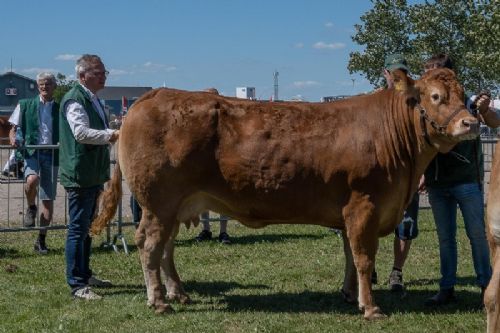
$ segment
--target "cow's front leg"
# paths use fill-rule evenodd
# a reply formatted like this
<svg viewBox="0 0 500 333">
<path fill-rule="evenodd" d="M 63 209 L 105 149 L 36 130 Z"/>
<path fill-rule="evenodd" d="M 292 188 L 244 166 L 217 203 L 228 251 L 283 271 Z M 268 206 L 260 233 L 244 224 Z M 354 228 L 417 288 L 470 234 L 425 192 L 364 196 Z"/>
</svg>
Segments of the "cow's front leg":
<svg viewBox="0 0 500 333">
<path fill-rule="evenodd" d="M 360 310 L 364 311 L 364 318 L 370 320 L 385 317 L 380 308 L 375 303 L 373 299 L 371 284 L 371 276 L 374 268 L 375 256 L 378 244 L 378 239 L 376 235 L 374 236 L 360 235 L 353 237 L 349 235 L 349 241 L 353 253 L 353 257 L 357 272 L 358 282 L 358 301 Z"/>
<path fill-rule="evenodd" d="M 170 237 L 165 246 L 164 255 L 162 259 L 161 268 L 165 278 L 165 285 L 167 292 L 167 296 L 168 300 L 173 300 L 178 301 L 182 304 L 187 304 L 191 302 L 190 298 L 183 288 L 182 283 L 176 269 L 174 261 L 174 237 Z"/>
<path fill-rule="evenodd" d="M 343 296 L 344 300 L 349 303 L 355 303 L 357 300 L 357 293 L 358 289 L 357 287 L 358 281 L 356 268 L 354 264 L 351 248 L 348 240 L 345 229 L 342 233 L 343 242 L 345 258 L 345 270 L 344 281 L 343 286 L 341 291 Z"/>
<path fill-rule="evenodd" d="M 375 209 L 374 205 L 368 199 L 368 195 L 358 194 L 354 194 L 350 203 L 344 210 L 344 216 L 346 225 L 347 237 L 349 242 L 357 272 L 358 284 L 358 301 L 359 307 L 364 313 L 364 318 L 370 320 L 385 317 L 381 310 L 375 303 L 373 299 L 371 284 L 371 277 L 375 263 L 375 258 L 378 246 L 378 231 L 377 224 L 373 217 Z"/>
</svg>

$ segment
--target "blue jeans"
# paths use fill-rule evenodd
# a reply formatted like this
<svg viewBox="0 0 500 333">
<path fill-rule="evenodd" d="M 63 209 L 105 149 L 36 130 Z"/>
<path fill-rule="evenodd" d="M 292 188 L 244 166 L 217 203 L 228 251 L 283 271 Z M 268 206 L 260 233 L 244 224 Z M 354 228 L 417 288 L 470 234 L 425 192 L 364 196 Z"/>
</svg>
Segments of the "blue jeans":
<svg viewBox="0 0 500 333">
<path fill-rule="evenodd" d="M 419 200 L 419 194 L 417 191 L 413 196 L 411 201 L 407 208 L 405 209 L 403 219 L 395 230 L 395 234 L 398 239 L 403 240 L 412 240 L 417 237 L 419 232 L 418 227 L 418 222 Z"/>
<path fill-rule="evenodd" d="M 492 275 L 492 270 L 490 265 L 489 250 L 486 235 L 484 220 L 484 210 L 483 193 L 481 187 L 478 183 L 468 183 L 442 188 L 429 188 L 429 201 L 431 205 L 436 225 L 439 242 L 441 275 L 440 289 L 451 289 L 456 283 L 457 261 L 457 250 L 456 235 L 457 225 L 456 221 L 457 215 L 457 204 L 461 211 L 464 221 L 467 236 L 470 242 L 474 267 L 476 274 L 476 281 L 479 286 L 486 287 Z"/>
<path fill-rule="evenodd" d="M 65 247 L 66 265 L 66 276 L 67 282 L 72 289 L 72 292 L 88 284 L 88 280 L 92 275 L 89 265 L 91 250 L 91 238 L 89 234 L 89 229 L 94 216 L 97 202 L 97 198 L 102 189 L 102 185 L 86 188 L 66 188 L 68 196 L 69 218 L 69 222 Z"/>
</svg>

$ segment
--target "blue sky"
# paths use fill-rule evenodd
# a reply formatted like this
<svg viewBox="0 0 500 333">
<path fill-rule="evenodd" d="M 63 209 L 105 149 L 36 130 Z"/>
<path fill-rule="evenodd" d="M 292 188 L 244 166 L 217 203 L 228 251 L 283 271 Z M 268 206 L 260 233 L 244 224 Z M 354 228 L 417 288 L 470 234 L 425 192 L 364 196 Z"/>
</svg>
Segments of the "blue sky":
<svg viewBox="0 0 500 333">
<path fill-rule="evenodd" d="M 14 72 L 34 78 L 39 71 L 48 70 L 74 77 L 74 65 L 76 57 L 84 53 L 99 54 L 111 73 L 106 84 L 110 86 L 164 86 L 189 90 L 200 90 L 213 86 L 226 96 L 234 96 L 236 86 L 254 86 L 258 99 L 269 99 L 273 93 L 273 71 L 279 71 L 279 99 L 290 99 L 299 95 L 309 101 L 318 101 L 323 96 L 358 93 L 372 90 L 371 86 L 362 76 L 349 74 L 347 67 L 350 52 L 361 48 L 350 40 L 356 23 L 361 23 L 360 16 L 373 7 L 369 0 L 289 0 L 285 1 L 195 0 L 156 0 L 126 1 L 98 0 L 76 1 L 61 0 L 45 1 L 26 0 L 22 1 L 2 1 L 0 27 L 3 35 L 0 45 L 0 73 L 10 70 L 11 58 Z"/>
</svg>

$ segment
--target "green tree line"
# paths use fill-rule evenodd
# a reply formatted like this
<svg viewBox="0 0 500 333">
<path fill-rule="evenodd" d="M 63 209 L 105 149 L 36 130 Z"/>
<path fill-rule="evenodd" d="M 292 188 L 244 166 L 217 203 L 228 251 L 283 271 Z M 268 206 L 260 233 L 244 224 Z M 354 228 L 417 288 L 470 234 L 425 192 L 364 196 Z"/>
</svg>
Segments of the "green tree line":
<svg viewBox="0 0 500 333">
<path fill-rule="evenodd" d="M 411 73 L 415 75 L 421 75 L 424 61 L 432 55 L 439 53 L 447 53 L 453 61 L 455 70 L 466 91 L 475 92 L 489 90 L 499 94 L 500 72 L 500 0 L 444 0 L 426 1 L 422 3 L 410 4 L 405 0 L 372 0 L 373 8 L 360 17 L 362 23 L 355 25 L 355 33 L 352 37 L 353 41 L 363 47 L 362 51 L 351 52 L 348 67 L 351 74 L 355 72 L 361 73 L 372 84 L 378 87 L 385 83 L 381 74 L 385 56 L 392 53 L 402 53 L 408 61 Z"/>
</svg>

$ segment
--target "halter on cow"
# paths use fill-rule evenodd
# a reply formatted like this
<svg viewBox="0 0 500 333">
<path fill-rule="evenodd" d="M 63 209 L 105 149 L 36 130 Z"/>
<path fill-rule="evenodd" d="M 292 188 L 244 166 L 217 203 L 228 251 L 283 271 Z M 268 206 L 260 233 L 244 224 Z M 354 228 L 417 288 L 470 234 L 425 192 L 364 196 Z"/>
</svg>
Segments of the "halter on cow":
<svg viewBox="0 0 500 333">
<path fill-rule="evenodd" d="M 463 103 L 463 91 L 451 70 L 439 69 L 428 73 L 415 82 L 400 71 L 394 71 L 395 83 L 402 91 L 389 90 L 330 103 L 266 103 L 224 97 L 204 92 L 191 92 L 169 89 L 156 89 L 141 97 L 131 109 L 122 127 L 119 142 L 119 164 L 103 197 L 104 210 L 93 223 L 93 232 L 99 233 L 113 217 L 120 195 L 122 170 L 129 187 L 143 209 L 142 219 L 135 238 L 139 249 L 147 288 L 148 302 L 159 313 L 171 311 L 161 286 L 160 269 L 164 272 L 168 299 L 188 302 L 173 260 L 174 240 L 181 222 L 187 224 L 201 212 L 208 209 L 231 216 L 247 226 L 257 228 L 272 224 L 316 224 L 345 230 L 346 272 L 342 292 L 350 302 L 356 299 L 367 320 L 384 316 L 372 297 L 370 277 L 373 269 L 379 238 L 392 232 L 401 219 L 405 208 L 417 187 L 418 179 L 437 152 L 447 152 L 459 141 L 477 136 L 479 127 L 476 119 L 469 114 Z"/>
</svg>

